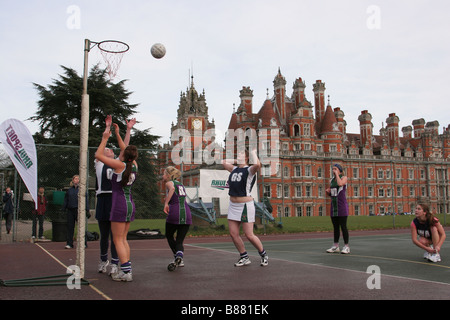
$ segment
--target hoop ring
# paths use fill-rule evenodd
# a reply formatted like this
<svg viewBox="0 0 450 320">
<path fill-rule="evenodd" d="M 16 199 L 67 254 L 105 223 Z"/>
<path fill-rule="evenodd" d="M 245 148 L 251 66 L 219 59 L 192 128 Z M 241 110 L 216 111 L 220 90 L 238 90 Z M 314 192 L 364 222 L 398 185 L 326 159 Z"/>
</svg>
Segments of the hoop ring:
<svg viewBox="0 0 450 320">
<path fill-rule="evenodd" d="M 102 51 L 109 53 L 124 53 L 128 51 L 129 49 L 129 45 L 121 41 L 113 40 L 105 40 L 98 43 L 97 44 L 98 48 Z M 112 48 L 108 48 L 108 49 L 102 47 L 103 44 L 116 45 L 116 46 L 121 45 L 123 46 L 123 50 L 112 50 Z"/>
</svg>

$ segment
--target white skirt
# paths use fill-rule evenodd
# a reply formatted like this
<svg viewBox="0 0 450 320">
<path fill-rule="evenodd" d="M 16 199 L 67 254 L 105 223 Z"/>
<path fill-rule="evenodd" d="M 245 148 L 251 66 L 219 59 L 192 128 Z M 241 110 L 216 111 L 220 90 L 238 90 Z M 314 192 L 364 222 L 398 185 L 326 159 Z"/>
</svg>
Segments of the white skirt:
<svg viewBox="0 0 450 320">
<path fill-rule="evenodd" d="M 254 202 L 252 199 L 252 201 L 241 203 L 235 203 L 230 201 L 229 203 L 228 214 L 228 220 L 238 221 L 243 222 L 255 222 L 255 209 Z"/>
</svg>

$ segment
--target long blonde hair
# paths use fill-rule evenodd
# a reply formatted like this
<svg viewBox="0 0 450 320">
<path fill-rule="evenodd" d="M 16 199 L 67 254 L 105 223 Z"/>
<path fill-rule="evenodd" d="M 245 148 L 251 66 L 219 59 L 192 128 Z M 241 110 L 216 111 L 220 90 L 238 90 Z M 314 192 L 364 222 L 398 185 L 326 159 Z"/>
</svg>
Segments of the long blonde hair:
<svg viewBox="0 0 450 320">
<path fill-rule="evenodd" d="M 166 168 L 166 171 L 171 181 L 172 180 L 176 180 L 181 177 L 181 171 L 176 168 L 172 166 L 170 166 Z"/>
</svg>

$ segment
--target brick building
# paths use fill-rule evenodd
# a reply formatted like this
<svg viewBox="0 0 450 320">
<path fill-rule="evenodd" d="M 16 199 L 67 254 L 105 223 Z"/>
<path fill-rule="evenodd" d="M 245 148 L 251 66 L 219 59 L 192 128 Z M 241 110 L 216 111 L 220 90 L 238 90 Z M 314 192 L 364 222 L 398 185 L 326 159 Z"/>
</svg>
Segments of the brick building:
<svg viewBox="0 0 450 320">
<path fill-rule="evenodd" d="M 301 78 L 295 79 L 290 98 L 286 91 L 286 81 L 279 69 L 273 81 L 274 93 L 272 97 L 267 96 L 259 110 L 253 106 L 253 92 L 248 86 L 240 89 L 240 104 L 231 116 L 228 130 L 251 129 L 256 131 L 277 129 L 279 133 L 276 145 L 280 148 L 275 173 L 265 165 L 259 173 L 257 187 L 260 195 L 269 197 L 276 216 L 312 216 L 329 215 L 329 199 L 324 192 L 330 181 L 332 164 L 341 163 L 349 180 L 347 194 L 351 215 L 371 215 L 375 214 L 413 212 L 418 199 L 423 198 L 427 199 L 434 213 L 449 213 L 450 126 L 444 127 L 440 134 L 438 121 L 425 122 L 422 118 L 413 121 L 412 125 L 402 127 L 400 136 L 399 117 L 394 113 L 389 114 L 378 135 L 373 132 L 372 115 L 366 110 L 362 110 L 358 118 L 360 125 L 360 133 L 347 133 L 345 115 L 340 108 L 332 108 L 325 94 L 325 83 L 318 79 L 313 85 L 314 105 L 307 99 L 305 92 L 306 84 Z M 202 131 L 214 129 L 214 121 L 209 122 L 204 92 L 200 95 L 195 91 L 193 81 L 190 88 L 181 95 L 177 121 L 172 130 L 179 128 L 190 130 L 193 154 L 196 147 L 205 148 L 205 141 L 193 134 L 194 129 Z M 207 165 L 199 163 L 195 165 L 184 165 L 183 170 L 186 185 L 195 185 L 198 174 L 198 169 Z M 160 159 L 165 165 L 171 161 L 169 152 L 160 152 Z M 177 145 L 176 141 L 162 148 L 171 150 Z"/>
</svg>

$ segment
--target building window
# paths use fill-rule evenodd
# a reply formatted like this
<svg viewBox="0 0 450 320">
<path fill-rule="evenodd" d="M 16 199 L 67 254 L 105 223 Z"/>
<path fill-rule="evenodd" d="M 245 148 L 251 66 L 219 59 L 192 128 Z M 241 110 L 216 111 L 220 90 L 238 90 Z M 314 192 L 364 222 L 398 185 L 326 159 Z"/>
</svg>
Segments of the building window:
<svg viewBox="0 0 450 320">
<path fill-rule="evenodd" d="M 301 177 L 301 166 L 297 165 L 294 167 L 295 173 L 295 177 Z"/>
<path fill-rule="evenodd" d="M 368 179 L 372 179 L 373 177 L 373 169 L 371 168 L 367 168 L 367 177 Z"/>
<path fill-rule="evenodd" d="M 389 187 L 386 191 L 386 197 L 389 197 L 387 198 L 392 197 L 391 189 Z"/>
<path fill-rule="evenodd" d="M 277 198 L 282 198 L 282 186 L 283 185 L 279 184 L 277 186 Z"/>
<path fill-rule="evenodd" d="M 396 169 L 396 179 L 399 179 L 397 180 L 401 179 L 401 169 Z"/>
<path fill-rule="evenodd" d="M 401 197 L 402 195 L 402 187 L 398 186 L 397 187 L 397 197 Z"/>
<path fill-rule="evenodd" d="M 285 217 L 289 217 L 289 211 L 290 213 L 289 207 L 285 207 L 284 210 L 284 215 Z"/>
<path fill-rule="evenodd" d="M 263 190 L 264 189 L 263 193 L 265 197 L 271 198 L 271 190 L 270 185 L 264 185 L 264 186 Z"/>
<path fill-rule="evenodd" d="M 353 168 L 353 178 L 359 178 L 359 168 Z"/>
<path fill-rule="evenodd" d="M 304 196 L 308 197 L 311 197 L 311 186 L 306 186 L 306 195 Z"/>
<path fill-rule="evenodd" d="M 300 185 L 296 185 L 298 186 L 295 186 L 295 194 L 296 198 L 298 198 L 302 197 L 302 187 Z"/>
<path fill-rule="evenodd" d="M 300 136 L 300 126 L 297 124 L 295 124 L 294 127 L 294 136 Z"/>
<path fill-rule="evenodd" d="M 378 197 L 384 197 L 384 190 L 382 186 L 378 191 Z"/>
<path fill-rule="evenodd" d="M 305 168 L 305 176 L 310 177 L 312 175 L 311 172 L 311 165 L 306 165 Z"/>
<path fill-rule="evenodd" d="M 383 179 L 384 177 L 384 173 L 382 169 L 379 169 L 377 173 L 377 178 L 379 179 Z"/>
<path fill-rule="evenodd" d="M 359 197 L 359 188 L 358 186 L 354 186 L 353 189 L 354 197 Z"/>
<path fill-rule="evenodd" d="M 303 212 L 302 207 L 298 206 L 297 208 L 296 206 L 296 213 L 297 217 L 299 217 L 303 216 Z"/>
<path fill-rule="evenodd" d="M 355 205 L 354 208 L 354 214 L 355 216 L 359 216 L 360 214 L 360 209 L 359 205 Z"/>
<path fill-rule="evenodd" d="M 371 186 L 369 186 L 368 189 L 368 197 L 373 197 L 374 195 L 373 191 L 373 187 Z"/>
<path fill-rule="evenodd" d="M 270 165 L 263 165 L 262 168 L 261 172 L 262 176 L 266 177 L 270 177 L 271 175 L 271 171 L 270 173 L 271 168 Z"/>
<path fill-rule="evenodd" d="M 320 178 L 322 177 L 322 169 L 320 166 L 317 171 L 317 177 Z"/>
<path fill-rule="evenodd" d="M 307 206 L 306 209 L 306 216 L 307 216 L 309 217 L 313 215 L 312 207 L 311 206 Z"/>
<path fill-rule="evenodd" d="M 386 179 L 391 179 L 391 171 L 390 170 L 386 170 Z"/>
<path fill-rule="evenodd" d="M 289 167 L 286 166 L 286 168 L 285 166 L 283 170 L 284 174 L 283 172 L 284 177 L 289 177 Z"/>
<path fill-rule="evenodd" d="M 311 132 L 310 128 L 310 124 L 303 124 L 304 136 L 308 136 L 307 137 L 311 135 L 310 132 Z"/>
</svg>

